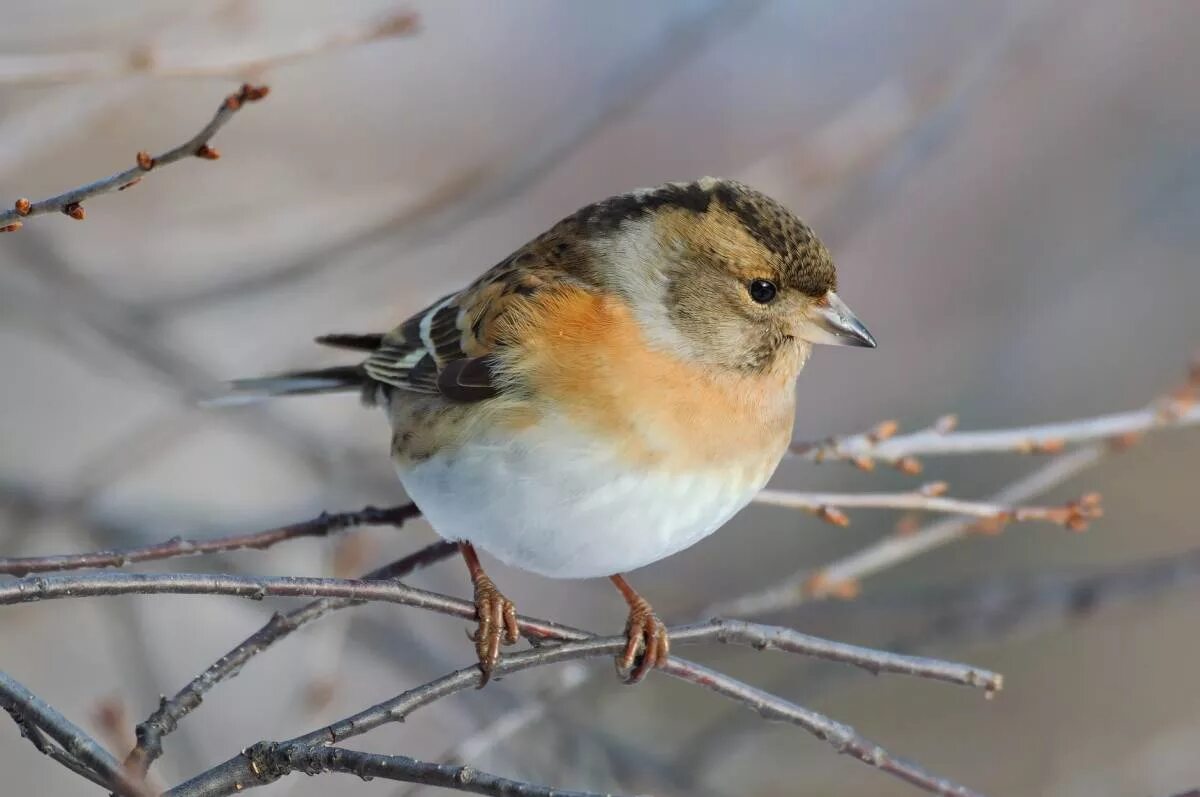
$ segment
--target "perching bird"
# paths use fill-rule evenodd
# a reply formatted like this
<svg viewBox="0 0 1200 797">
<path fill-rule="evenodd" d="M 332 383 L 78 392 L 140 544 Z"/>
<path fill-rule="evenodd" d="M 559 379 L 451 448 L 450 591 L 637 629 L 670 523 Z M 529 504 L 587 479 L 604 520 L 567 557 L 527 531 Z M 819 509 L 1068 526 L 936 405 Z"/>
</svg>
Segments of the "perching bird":
<svg viewBox="0 0 1200 797">
<path fill-rule="evenodd" d="M 736 181 L 708 178 L 621 194 L 583 208 L 507 257 L 470 285 L 440 300 L 385 334 L 327 334 L 318 343 L 370 352 L 360 364 L 234 382 L 235 388 L 267 395 L 360 391 L 365 403 L 385 409 L 393 432 L 391 453 L 404 488 L 440 536 L 458 542 L 473 582 L 478 627 L 473 637 L 485 681 L 498 660 L 500 644 L 518 641 L 516 610 L 482 570 L 476 547 L 515 567 L 556 578 L 610 577 L 628 604 L 627 646 L 616 662 L 628 681 L 637 682 L 669 656 L 665 626 L 621 575 L 685 549 L 711 534 L 751 500 L 773 473 L 790 443 L 795 407 L 793 383 L 815 343 L 875 347 L 875 340 L 837 295 L 834 261 L 812 230 L 776 201 Z"/>
</svg>

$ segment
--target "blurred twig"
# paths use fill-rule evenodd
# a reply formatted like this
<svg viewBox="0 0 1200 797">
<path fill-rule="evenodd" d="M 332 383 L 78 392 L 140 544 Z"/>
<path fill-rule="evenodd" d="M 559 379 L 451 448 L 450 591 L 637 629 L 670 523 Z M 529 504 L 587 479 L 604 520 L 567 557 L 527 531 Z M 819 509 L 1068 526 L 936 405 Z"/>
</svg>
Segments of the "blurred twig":
<svg viewBox="0 0 1200 797">
<path fill-rule="evenodd" d="M 162 543 L 139 547 L 83 553 L 37 557 L 0 557 L 0 574 L 22 576 L 32 573 L 108 567 L 122 567 L 133 563 L 243 549 L 264 549 L 281 542 L 298 538 L 325 536 L 362 525 L 400 525 L 420 514 L 414 504 L 405 504 L 383 509 L 369 507 L 353 512 L 321 515 L 311 520 L 258 532 L 207 539 L 186 539 L 177 537 Z"/>
<path fill-rule="evenodd" d="M 956 587 L 893 592 L 872 599 L 842 603 L 837 614 L 823 616 L 842 633 L 871 633 L 885 648 L 913 653 L 973 643 L 997 644 L 1016 637 L 1042 633 L 1091 619 L 1106 609 L 1200 586 L 1200 547 L 1178 553 L 1130 562 L 1098 570 L 1005 575 L 981 582 L 977 579 Z M 688 774 L 689 784 L 703 782 L 705 772 L 721 769 L 725 756 L 737 754 L 733 740 L 742 736 L 741 745 L 752 744 L 743 738 L 756 727 L 732 711 L 720 714 L 680 746 L 681 753 L 672 768 Z M 828 681 L 838 676 L 836 670 L 785 676 L 788 685 L 799 684 L 803 694 L 827 694 Z M 480 758 L 484 750 L 474 748 L 472 760 Z"/>
<path fill-rule="evenodd" d="M 904 562 L 963 537 L 971 531 L 974 524 L 969 520 L 953 518 L 911 533 L 894 534 L 840 560 L 814 571 L 802 571 L 754 593 L 719 603 L 709 609 L 714 614 L 744 616 L 782 610 L 808 601 L 832 596 L 851 597 L 858 593 L 861 579 Z M 1200 406 L 1195 399 L 1200 387 L 1200 368 L 1193 362 L 1186 385 L 1165 399 L 1152 402 L 1146 410 L 1095 419 L 1074 424 L 1055 425 L 1057 435 L 1069 427 L 1090 443 L 1053 459 L 1040 468 L 995 494 L 989 503 L 1012 505 L 1033 499 L 1095 465 L 1113 450 L 1122 450 L 1137 441 L 1139 432 L 1167 426 L 1192 424 L 1200 420 Z M 990 440 L 997 436 L 1009 441 L 1028 439 L 1028 430 L 1043 427 L 1030 427 L 1017 433 L 985 433 Z M 898 438 L 880 437 L 876 432 L 869 435 L 865 445 L 877 446 Z M 916 434 L 922 440 L 928 431 Z"/>
<path fill-rule="evenodd" d="M 848 508 L 872 508 L 913 510 L 971 516 L 989 521 L 997 527 L 1012 522 L 1041 521 L 1080 531 L 1101 514 L 1099 494 L 1091 493 L 1060 506 L 1016 506 L 986 502 L 967 501 L 942 496 L 946 486 L 944 482 L 933 482 L 915 491 L 898 493 L 815 493 L 764 489 L 755 496 L 754 501 L 763 504 L 805 510 L 835 525 L 846 526 L 850 521 L 840 510 Z"/>
<path fill-rule="evenodd" d="M 392 267 L 403 253 L 430 242 L 499 206 L 515 201 L 602 129 L 625 115 L 682 66 L 703 53 L 707 44 L 732 31 L 767 4 L 766 0 L 705 0 L 681 6 L 680 18 L 633 59 L 620 61 L 613 73 L 604 77 L 581 104 L 573 97 L 566 107 L 550 113 L 529 146 L 489 164 L 471 167 L 447 181 L 413 208 L 405 208 L 368 229 L 357 229 L 310 250 L 300 258 L 277 268 L 227 280 L 217 285 L 152 302 L 145 310 L 157 318 L 235 298 L 239 300 L 290 285 L 336 268 L 345 280 L 351 268 L 361 271 Z M 352 255 L 372 247 L 380 252 L 367 260 Z"/>
<path fill-rule="evenodd" d="M 169 699 L 164 698 L 157 709 L 136 728 L 138 742 L 124 764 L 143 776 L 163 751 L 162 740 L 178 726 L 179 721 L 200 704 L 205 694 L 219 683 L 236 675 L 249 660 L 303 626 L 333 611 L 355 605 L 357 601 L 344 598 L 321 598 L 285 614 L 276 613 L 266 624 L 211 665 Z M 364 575 L 361 580 L 397 579 L 457 553 L 457 544 L 440 541 L 414 553 Z"/>
<path fill-rule="evenodd" d="M 70 769 L 124 797 L 149 797 L 148 791 L 139 779 L 130 777 L 122 767 L 96 740 L 10 676 L 0 670 L 0 706 L 12 716 L 22 731 L 39 750 Z M 62 747 L 54 748 L 44 739 L 43 732 Z"/>
<path fill-rule="evenodd" d="M 1144 409 L 1056 423 L 1006 429 L 954 432 L 955 416 L 946 416 L 930 428 L 903 435 L 896 434 L 898 427 L 894 421 L 885 422 L 868 432 L 816 442 L 793 443 L 790 450 L 794 455 L 816 462 L 840 461 L 849 462 L 864 470 L 871 470 L 877 461 L 914 473 L 921 469 L 916 457 L 934 455 L 959 455 L 1004 452 L 1030 454 L 1055 454 L 1063 452 L 1069 445 L 1099 441 L 1114 441 L 1120 444 L 1128 444 L 1147 432 L 1160 429 L 1200 424 L 1200 405 L 1190 391 L 1185 394 L 1167 398 Z"/>
<path fill-rule="evenodd" d="M 270 91 L 267 87 L 244 84 L 239 91 L 226 97 L 209 123 L 185 143 L 156 157 L 146 152 L 138 152 L 133 167 L 93 182 L 40 201 L 32 201 L 22 198 L 17 200 L 11 210 L 0 211 L 0 232 L 16 231 L 23 226 L 22 219 L 51 212 L 60 212 L 80 221 L 85 217 L 82 202 L 96 196 L 129 188 L 137 183 L 152 170 L 189 157 L 216 160 L 220 155 L 207 144 L 217 132 L 247 103 L 262 99 Z"/>
<path fill-rule="evenodd" d="M 411 34 L 417 30 L 417 15 L 402 10 L 371 21 L 357 21 L 340 30 L 316 32 L 311 38 L 273 51 L 238 57 L 214 59 L 210 54 L 214 48 L 208 47 L 196 54 L 198 59 L 171 58 L 152 42 L 144 42 L 119 51 L 92 51 L 11 55 L 0 55 L 0 84 L 39 85 L 111 80 L 140 75 L 162 78 L 189 77 L 246 77 L 260 74 L 265 70 L 340 49 Z"/>
</svg>

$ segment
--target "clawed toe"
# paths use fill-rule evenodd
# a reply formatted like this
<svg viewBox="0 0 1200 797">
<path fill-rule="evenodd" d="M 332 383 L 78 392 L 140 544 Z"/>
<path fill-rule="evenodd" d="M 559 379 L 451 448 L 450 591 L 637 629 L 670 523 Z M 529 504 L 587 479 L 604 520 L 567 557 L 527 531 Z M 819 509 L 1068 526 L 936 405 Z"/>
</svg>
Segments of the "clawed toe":
<svg viewBox="0 0 1200 797">
<path fill-rule="evenodd" d="M 669 655 L 669 639 L 666 627 L 654 613 L 649 604 L 643 600 L 638 600 L 631 608 L 626 627 L 627 644 L 623 652 L 616 659 L 617 671 L 626 684 L 636 684 L 643 680 L 651 669 L 662 666 L 667 662 Z"/>
<path fill-rule="evenodd" d="M 511 645 L 519 640 L 519 632 L 515 604 L 499 592 L 489 577 L 482 575 L 475 582 L 474 598 L 478 623 L 476 630 L 470 636 L 475 645 L 480 669 L 482 673 L 481 688 L 490 680 L 491 674 L 499 660 L 501 644 Z"/>
</svg>

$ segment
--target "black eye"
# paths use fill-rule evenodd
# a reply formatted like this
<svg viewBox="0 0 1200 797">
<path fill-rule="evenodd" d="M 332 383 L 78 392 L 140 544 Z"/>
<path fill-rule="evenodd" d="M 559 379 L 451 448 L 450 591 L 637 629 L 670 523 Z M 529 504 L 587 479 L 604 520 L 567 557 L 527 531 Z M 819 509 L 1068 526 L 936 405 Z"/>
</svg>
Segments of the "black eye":
<svg viewBox="0 0 1200 797">
<path fill-rule="evenodd" d="M 777 292 L 777 288 L 775 284 L 767 280 L 761 279 L 755 279 L 749 283 L 748 289 L 751 299 L 760 304 L 766 304 L 772 301 L 776 296 Z"/>
</svg>

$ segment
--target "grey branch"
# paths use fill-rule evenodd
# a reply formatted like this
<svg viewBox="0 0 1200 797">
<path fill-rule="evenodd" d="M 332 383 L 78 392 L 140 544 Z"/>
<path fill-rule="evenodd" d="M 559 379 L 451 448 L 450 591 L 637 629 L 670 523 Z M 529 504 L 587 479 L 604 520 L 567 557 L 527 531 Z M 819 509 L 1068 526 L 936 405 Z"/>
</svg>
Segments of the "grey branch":
<svg viewBox="0 0 1200 797">
<path fill-rule="evenodd" d="M 389 581 L 327 578 L 244 576 L 226 574 L 180 573 L 97 573 L 26 577 L 0 587 L 0 605 L 55 599 L 140 594 L 228 595 L 256 600 L 272 597 L 320 597 L 396 603 L 472 620 L 477 612 L 471 602 Z M 882 652 L 807 636 L 788 629 L 733 620 L 718 620 L 670 629 L 672 642 L 682 644 L 715 641 L 810 655 L 859 666 L 872 672 L 886 671 L 936 679 L 995 691 L 1001 687 L 1000 675 L 969 666 Z M 585 632 L 545 620 L 523 616 L 519 618 L 523 634 L 534 640 L 569 640 L 591 637 Z"/>
<path fill-rule="evenodd" d="M 320 598 L 285 614 L 275 613 L 265 625 L 211 665 L 169 699 L 164 698 L 157 709 L 136 728 L 137 744 L 126 759 L 125 766 L 143 776 L 163 751 L 163 738 L 176 729 L 180 720 L 201 704 L 204 695 L 219 683 L 236 675 L 249 660 L 300 628 L 332 611 L 362 603 L 348 598 Z M 363 580 L 399 579 L 457 553 L 457 545 L 446 541 L 439 541 L 363 576 Z"/>
<path fill-rule="evenodd" d="M 15 231 L 23 225 L 22 219 L 47 213 L 60 212 L 79 220 L 84 219 L 83 202 L 96 196 L 125 189 L 135 184 L 151 171 L 189 157 L 216 159 L 220 155 L 207 144 L 219 130 L 247 103 L 262 99 L 269 92 L 267 87 L 244 84 L 238 93 L 230 95 L 223 100 L 212 119 L 195 135 L 185 143 L 156 157 L 144 152 L 138 152 L 134 166 L 112 175 L 40 201 L 17 199 L 12 209 L 0 212 L 0 232 Z"/>
<path fill-rule="evenodd" d="M 474 604 L 392 582 L 288 577 L 242 577 L 229 575 L 97 573 L 26 577 L 0 588 L 0 605 L 55 598 L 135 594 L 224 594 L 256 599 L 297 596 L 387 601 L 466 618 L 474 617 Z M 886 653 L 808 637 L 789 630 L 752 624 L 717 620 L 671 630 L 677 645 L 712 640 L 804 653 L 853 664 L 874 672 L 887 671 L 940 679 L 993 691 L 1001 687 L 1000 675 L 969 666 Z M 790 721 L 833 745 L 836 749 L 938 794 L 970 795 L 974 792 L 931 774 L 914 763 L 894 757 L 847 726 L 728 677 L 678 658 L 670 660 L 662 672 L 703 686 L 745 704 L 767 717 Z M 333 743 L 403 717 L 410 710 L 481 682 L 478 668 L 468 667 L 399 697 L 397 705 L 382 704 L 316 733 L 314 737 L 291 740 L 298 744 Z M 522 618 L 522 632 L 528 637 L 546 640 L 572 640 L 568 643 L 505 657 L 494 674 L 501 675 L 530 667 L 587 657 L 614 654 L 624 648 L 624 637 L 596 638 L 583 631 L 533 618 Z M 197 795 L 230 794 L 250 784 L 255 774 L 240 756 L 182 785 L 176 794 Z M 205 786 L 214 777 L 216 786 Z"/>
<path fill-rule="evenodd" d="M 327 772 L 354 774 L 362 778 L 378 778 L 439 787 L 465 792 L 503 797 L 614 797 L 597 793 L 565 790 L 516 781 L 469 767 L 425 762 L 404 756 L 367 753 L 338 747 L 289 743 L 260 743 L 242 752 L 260 781 L 269 782 L 296 771 L 311 775 Z M 182 786 L 167 793 L 179 797 L 198 797 L 215 793 L 206 785 L 194 790 Z"/>
<path fill-rule="evenodd" d="M 37 748 L 74 771 L 124 797 L 149 797 L 145 788 L 139 780 L 130 777 L 116 760 L 93 738 L 40 698 L 10 676 L 0 670 L 0 707 L 7 711 Z M 57 751 L 45 741 L 43 731 L 62 747 Z"/>
<path fill-rule="evenodd" d="M 1020 506 L 982 501 L 971 501 L 942 496 L 946 483 L 936 482 L 924 486 L 920 490 L 900 493 L 814 493 L 763 489 L 754 497 L 756 503 L 807 511 L 835 525 L 849 525 L 849 520 L 840 510 L 850 508 L 898 509 L 970 516 L 1002 525 L 1011 522 L 1041 521 L 1066 527 L 1074 531 L 1083 531 L 1090 521 L 1101 515 L 1099 494 L 1093 493 L 1061 506 Z"/>
<path fill-rule="evenodd" d="M 132 563 L 244 549 L 264 549 L 281 542 L 306 537 L 322 537 L 362 525 L 401 525 L 420 514 L 415 505 L 410 503 L 382 509 L 369 506 L 353 512 L 324 514 L 310 520 L 258 532 L 197 540 L 177 537 L 165 542 L 144 546 L 84 553 L 33 557 L 0 557 L 0 574 L 23 576 L 32 573 L 110 567 L 123 567 Z"/>
<path fill-rule="evenodd" d="M 711 613 L 744 616 L 783 610 L 813 600 L 831 596 L 856 594 L 861 580 L 959 539 L 968 534 L 974 523 L 972 519 L 951 518 L 931 525 L 912 534 L 888 536 L 846 557 L 814 571 L 803 571 L 758 591 L 709 607 Z M 994 495 L 990 500 L 999 504 L 1011 504 L 1029 500 L 1053 488 L 1098 463 L 1109 449 L 1103 444 L 1093 444 L 1056 458 Z"/>
<path fill-rule="evenodd" d="M 960 797 L 977 797 L 975 792 L 927 772 L 919 765 L 894 756 L 846 725 L 697 664 L 673 657 L 661 672 L 704 687 L 751 708 L 765 718 L 799 725 L 842 752 L 936 794 Z M 403 721 L 416 710 L 452 694 L 479 685 L 481 677 L 478 667 L 472 666 L 451 673 L 337 722 L 282 743 L 286 745 L 333 745 L 391 722 Z M 493 676 L 506 675 L 535 667 L 581 659 L 615 655 L 625 647 L 624 637 L 591 638 L 585 631 L 561 628 L 553 638 L 571 640 L 555 646 L 547 646 L 504 656 L 494 670 Z M 165 797 L 217 797 L 236 793 L 263 783 L 248 757 L 239 754 L 167 792 Z M 694 626 L 673 630 L 674 639 L 696 642 L 703 636 Z M 710 638 L 717 638 L 722 632 L 721 624 L 712 624 Z"/>
<path fill-rule="evenodd" d="M 1056 423 L 994 430 L 954 431 L 955 418 L 949 415 L 930 428 L 903 435 L 896 434 L 897 426 L 894 422 L 884 422 L 869 432 L 815 442 L 794 443 L 791 447 L 792 454 L 815 462 L 848 461 L 868 470 L 876 460 L 912 471 L 914 457 L 934 455 L 959 455 L 1002 452 L 1021 453 L 1060 453 L 1066 445 L 1100 441 L 1121 440 L 1157 429 L 1200 424 L 1200 403 L 1188 398 L 1158 403 L 1144 409 Z"/>
</svg>

